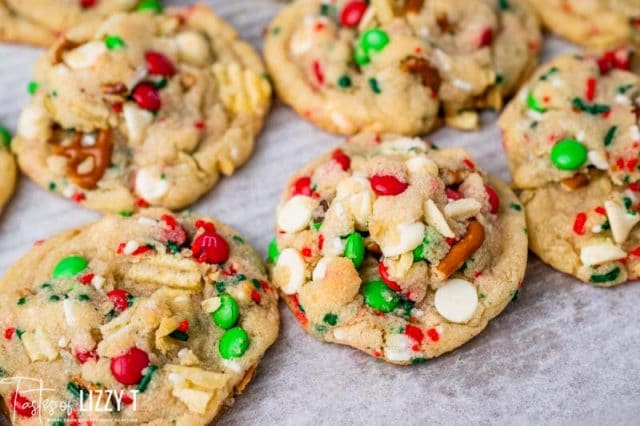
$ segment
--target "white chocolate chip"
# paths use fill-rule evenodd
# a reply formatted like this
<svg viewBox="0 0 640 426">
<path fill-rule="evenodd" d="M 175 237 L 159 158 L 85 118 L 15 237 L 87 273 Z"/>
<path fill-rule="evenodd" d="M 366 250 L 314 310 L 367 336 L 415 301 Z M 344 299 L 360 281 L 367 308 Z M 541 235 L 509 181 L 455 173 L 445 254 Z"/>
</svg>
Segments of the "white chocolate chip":
<svg viewBox="0 0 640 426">
<path fill-rule="evenodd" d="M 478 301 L 477 290 L 473 284 L 463 279 L 452 279 L 447 281 L 444 285 L 436 290 L 434 302 L 436 309 L 440 315 L 449 321 L 456 323 L 465 323 L 470 320 L 475 312 L 478 305 Z"/>
<path fill-rule="evenodd" d="M 388 334 L 386 337 L 386 344 L 384 348 L 384 354 L 387 359 L 391 361 L 400 362 L 409 361 L 413 356 L 412 346 L 413 347 L 415 343 L 411 338 L 403 334 Z"/>
<path fill-rule="evenodd" d="M 337 186 L 335 200 L 344 202 L 344 206 L 348 209 L 354 219 L 356 227 L 360 230 L 366 230 L 372 210 L 372 197 L 368 180 L 363 177 L 354 176 L 341 180 Z"/>
<path fill-rule="evenodd" d="M 426 151 L 427 147 L 426 143 L 422 140 L 418 138 L 401 137 L 390 141 L 383 142 L 380 146 L 380 152 L 384 154 L 395 154 L 399 153 L 404 154 L 414 154 L 423 153 Z"/>
<path fill-rule="evenodd" d="M 166 179 L 162 179 L 160 169 L 156 167 L 141 168 L 136 175 L 135 186 L 136 193 L 146 201 L 156 201 L 162 198 L 169 191 L 169 184 Z"/>
<path fill-rule="evenodd" d="M 210 57 L 210 48 L 208 42 L 201 33 L 194 31 L 180 32 L 176 37 L 176 41 L 178 49 L 178 54 L 181 61 L 197 66 L 201 66 L 206 64 Z"/>
<path fill-rule="evenodd" d="M 220 297 L 212 297 L 207 299 L 206 299 L 201 302 L 201 306 L 204 312 L 207 313 L 212 313 L 216 311 L 221 305 L 221 301 Z"/>
<path fill-rule="evenodd" d="M 451 229 L 442 213 L 435 203 L 430 199 L 428 199 L 425 204 L 425 219 L 427 223 L 435 228 L 441 234 L 447 238 L 455 238 L 455 233 Z"/>
<path fill-rule="evenodd" d="M 289 295 L 296 294 L 305 281 L 305 264 L 304 260 L 297 250 L 291 248 L 287 248 L 281 252 L 273 272 L 274 282 L 285 294 Z"/>
<path fill-rule="evenodd" d="M 20 116 L 17 128 L 18 134 L 23 138 L 29 140 L 44 140 L 48 139 L 51 133 L 49 115 L 41 102 L 32 102 L 24 108 Z"/>
<path fill-rule="evenodd" d="M 626 241 L 628 236 L 632 229 L 640 220 L 640 214 L 636 213 L 632 214 L 627 211 L 625 207 L 613 201 L 609 200 L 604 202 L 604 205 L 611 228 L 615 243 L 621 244 Z"/>
<path fill-rule="evenodd" d="M 107 52 L 107 49 L 105 43 L 101 41 L 92 41 L 63 54 L 63 61 L 72 69 L 82 69 L 92 67 L 100 56 Z"/>
<path fill-rule="evenodd" d="M 640 141 L 640 128 L 636 125 L 630 127 L 630 135 L 633 142 L 637 142 Z"/>
<path fill-rule="evenodd" d="M 477 215 L 480 211 L 482 206 L 480 202 L 474 199 L 470 198 L 465 198 L 453 201 L 447 204 L 444 209 L 444 213 L 447 217 L 457 219 L 465 219 Z"/>
<path fill-rule="evenodd" d="M 135 104 L 128 102 L 123 107 L 123 115 L 130 142 L 136 144 L 143 142 L 147 128 L 150 126 L 154 119 L 153 114 L 136 106 Z"/>
<path fill-rule="evenodd" d="M 601 170 L 607 170 L 609 166 L 606 156 L 604 152 L 600 150 L 592 150 L 588 152 L 588 158 L 590 163 L 597 168 Z"/>
<path fill-rule="evenodd" d="M 435 177 L 439 176 L 438 175 L 438 167 L 436 163 L 432 160 L 425 156 L 416 156 L 406 161 L 405 163 L 410 175 L 419 176 L 427 175 Z"/>
<path fill-rule="evenodd" d="M 323 254 L 326 256 L 339 256 L 343 254 L 345 248 L 346 242 L 339 237 L 334 237 L 325 241 L 323 248 Z"/>
<path fill-rule="evenodd" d="M 580 258 L 582 263 L 587 266 L 596 266 L 608 262 L 618 260 L 625 258 L 627 254 L 617 246 L 613 244 L 610 240 L 606 240 L 605 242 L 594 244 L 587 246 L 581 248 Z"/>
<path fill-rule="evenodd" d="M 325 278 L 328 264 L 331 262 L 332 257 L 323 257 L 316 265 L 312 273 L 312 280 L 317 282 L 321 281 Z"/>
<path fill-rule="evenodd" d="M 293 233 L 301 230 L 307 227 L 312 217 L 313 210 L 316 209 L 317 201 L 310 197 L 300 195 L 296 195 L 290 199 L 283 205 L 278 214 L 278 228 L 288 233 Z"/>
<path fill-rule="evenodd" d="M 422 222 L 413 222 L 415 223 L 404 224 L 400 224 L 396 226 L 394 231 L 396 244 L 388 244 L 384 245 L 380 242 L 381 249 L 385 257 L 391 257 L 401 255 L 414 249 L 424 240 L 425 226 Z"/>
</svg>

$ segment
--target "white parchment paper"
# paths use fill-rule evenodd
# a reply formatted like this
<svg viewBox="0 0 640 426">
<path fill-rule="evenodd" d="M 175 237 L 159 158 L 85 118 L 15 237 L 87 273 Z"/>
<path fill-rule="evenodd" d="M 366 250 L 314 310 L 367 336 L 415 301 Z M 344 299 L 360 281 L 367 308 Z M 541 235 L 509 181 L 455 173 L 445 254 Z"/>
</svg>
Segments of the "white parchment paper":
<svg viewBox="0 0 640 426">
<path fill-rule="evenodd" d="M 451 354 L 418 366 L 400 367 L 385 364 L 357 351 L 342 346 L 320 343 L 304 333 L 287 310 L 282 308 L 282 334 L 277 342 L 268 352 L 246 394 L 236 399 L 236 405 L 219 420 L 222 425 L 385 424 L 640 424 L 640 285 L 635 283 L 612 289 L 596 289 L 554 271 L 532 256 L 526 278 L 518 299 L 477 338 Z M 264 255 L 273 233 L 275 209 L 280 192 L 291 173 L 318 155 L 334 148 L 341 140 L 318 130 L 277 102 L 251 160 L 238 173 L 224 181 L 193 207 L 197 212 L 212 215 L 238 229 Z M 23 177 L 12 202 L 0 220 L 0 273 L 4 271 L 38 239 L 96 220 L 99 215 L 46 192 Z M 43 51 L 25 47 L 0 45 L 0 119 L 14 131 L 21 106 L 26 99 L 33 61 Z M 485 169 L 505 179 L 509 178 L 494 114 L 486 113 L 480 132 L 464 133 L 443 129 L 430 137 L 438 146 L 465 146 Z M 216 0 L 208 2 L 257 48 L 262 49 L 262 30 L 284 3 L 274 0 Z M 545 43 L 544 58 L 573 47 L 552 37 Z"/>
</svg>

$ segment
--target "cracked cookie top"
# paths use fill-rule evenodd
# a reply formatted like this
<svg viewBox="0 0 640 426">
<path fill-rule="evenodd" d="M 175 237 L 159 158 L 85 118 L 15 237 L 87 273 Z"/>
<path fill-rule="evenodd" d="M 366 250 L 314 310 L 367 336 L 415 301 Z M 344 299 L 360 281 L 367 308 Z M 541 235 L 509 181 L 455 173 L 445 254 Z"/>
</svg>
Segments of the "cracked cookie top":
<svg viewBox="0 0 640 426">
<path fill-rule="evenodd" d="M 599 48 L 616 47 L 623 43 L 640 41 L 640 33 L 638 25 L 640 21 L 640 1 L 636 0 L 530 0 L 531 6 L 536 9 L 543 22 L 551 31 L 576 43 L 590 47 Z"/>
<path fill-rule="evenodd" d="M 412 135 L 428 132 L 438 124 L 442 109 L 448 125 L 470 130 L 478 126 L 477 109 L 486 107 L 500 109 L 504 98 L 514 91 L 536 64 L 540 41 L 538 25 L 533 13 L 522 1 L 470 0 L 401 1 L 379 0 L 368 2 L 357 0 L 300 0 L 286 6 L 271 24 L 266 35 L 265 58 L 280 97 L 305 117 L 324 129 L 341 134 L 351 134 L 364 130 Z"/>
<path fill-rule="evenodd" d="M 4 336 L 0 343 L 0 370 L 5 378 L 0 388 L 0 393 L 14 422 L 38 424 L 39 420 L 66 422 L 72 421 L 193 425 L 208 425 L 234 394 L 242 391 L 251 378 L 263 354 L 277 337 L 279 325 L 277 294 L 267 282 L 266 273 L 258 255 L 234 230 L 214 220 L 186 214 L 175 216 L 162 209 L 150 209 L 132 217 L 108 216 L 97 223 L 38 242 L 30 252 L 8 271 L 0 283 L 1 328 Z M 47 390 L 40 400 L 27 380 L 17 381 L 18 377 L 40 379 Z"/>
<path fill-rule="evenodd" d="M 162 12 L 163 6 L 159 0 L 0 0 L 0 20 L 3 24 L 0 28 L 0 40 L 23 43 L 28 43 L 43 46 L 49 46 L 53 44 L 58 36 L 74 26 L 83 23 L 91 23 L 95 26 L 102 19 L 114 13 L 127 11 L 135 9 L 152 13 Z"/>
<path fill-rule="evenodd" d="M 86 25 L 70 30 L 38 63 L 30 89 L 33 96 L 22 112 L 13 148 L 24 172 L 41 185 L 94 209 L 109 212 L 134 211 L 136 207 L 159 206 L 175 210 L 188 206 L 215 185 L 222 174 L 229 175 L 249 157 L 269 106 L 271 90 L 259 58 L 250 46 L 237 38 L 236 32 L 204 5 L 180 9 L 167 9 L 163 14 L 135 13 L 113 15 L 98 26 Z"/>
<path fill-rule="evenodd" d="M 277 213 L 277 235 L 270 247 L 271 277 L 302 326 L 317 339 L 348 345 L 393 363 L 406 364 L 434 357 L 458 347 L 481 331 L 509 302 L 521 284 L 526 264 L 527 242 L 522 208 L 506 185 L 484 174 L 469 155 L 462 149 L 436 149 L 422 140 L 389 135 L 380 137 L 364 133 L 350 140 L 338 150 L 316 161 L 296 174 L 284 191 Z"/>
</svg>

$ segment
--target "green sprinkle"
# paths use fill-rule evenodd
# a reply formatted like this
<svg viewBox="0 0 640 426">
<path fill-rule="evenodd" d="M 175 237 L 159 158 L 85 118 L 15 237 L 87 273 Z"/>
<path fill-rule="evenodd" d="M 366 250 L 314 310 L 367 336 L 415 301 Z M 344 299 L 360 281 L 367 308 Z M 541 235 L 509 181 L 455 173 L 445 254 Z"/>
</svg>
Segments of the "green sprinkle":
<svg viewBox="0 0 640 426">
<path fill-rule="evenodd" d="M 606 146 L 610 146 L 613 142 L 616 135 L 617 130 L 617 126 L 612 126 L 607 132 L 604 139 L 604 145 Z"/>
<path fill-rule="evenodd" d="M 634 85 L 632 84 L 628 84 L 626 85 L 620 86 L 617 88 L 617 92 L 620 94 L 624 94 L 630 89 L 634 87 Z"/>
<path fill-rule="evenodd" d="M 260 290 L 262 288 L 261 284 L 259 280 L 255 278 L 254 277 L 251 281 L 253 286 L 258 290 Z"/>
<path fill-rule="evenodd" d="M 156 89 L 160 90 L 166 87 L 168 83 L 168 79 L 166 78 L 161 78 L 156 81 L 153 84 Z M 166 178 L 164 174 L 162 174 L 160 178 L 164 180 Z"/>
<path fill-rule="evenodd" d="M 163 5 L 158 1 L 156 0 L 142 0 L 138 3 L 137 10 L 140 11 L 150 11 L 159 14 L 163 13 L 164 9 Z"/>
<path fill-rule="evenodd" d="M 522 210 L 522 206 L 516 203 L 512 203 L 511 205 L 510 203 L 510 206 L 513 210 L 520 211 Z"/>
<path fill-rule="evenodd" d="M 91 301 L 90 296 L 89 296 L 86 294 L 79 294 L 81 295 L 77 296 L 77 300 L 82 301 Z"/>
<path fill-rule="evenodd" d="M 505 80 L 505 79 L 504 75 L 500 74 L 497 74 L 495 80 L 495 84 L 502 84 Z"/>
<path fill-rule="evenodd" d="M 18 305 L 23 305 L 25 304 L 27 299 L 26 296 L 24 297 L 22 297 L 18 299 L 17 304 Z"/>
<path fill-rule="evenodd" d="M 344 88 L 348 88 L 352 86 L 352 82 L 350 77 L 346 75 L 342 75 L 338 80 L 338 82 L 337 83 L 339 87 Z"/>
<path fill-rule="evenodd" d="M 57 186 L 55 182 L 49 182 L 48 187 L 49 190 L 51 191 L 55 191 L 55 190 Z"/>
<path fill-rule="evenodd" d="M 56 295 L 52 295 L 49 297 L 49 301 L 54 302 L 58 301 L 60 300 L 60 296 Z"/>
<path fill-rule="evenodd" d="M 606 113 L 610 111 L 610 106 L 602 104 L 594 104 L 590 105 L 585 103 L 581 98 L 577 98 L 577 97 L 572 100 L 573 107 L 581 111 L 586 112 L 592 115 L 597 115 Z"/>
<path fill-rule="evenodd" d="M 277 238 L 273 238 L 269 245 L 268 250 L 268 257 L 269 263 L 274 264 L 276 263 L 280 254 L 276 239 Z"/>
<path fill-rule="evenodd" d="M 73 382 L 69 382 L 67 385 L 67 389 L 76 399 L 80 399 L 80 398 L 84 401 L 86 400 L 89 395 L 89 392 L 83 387 L 78 384 Z"/>
<path fill-rule="evenodd" d="M 426 358 L 422 357 L 416 357 L 411 359 L 411 363 L 412 365 L 421 364 L 426 362 Z M 507 0 L 503 0 L 501 1 L 505 1 Z"/>
<path fill-rule="evenodd" d="M 9 376 L 9 374 L 4 368 L 0 367 L 0 377 L 5 377 Z"/>
<path fill-rule="evenodd" d="M 225 292 L 226 287 L 226 283 L 223 281 L 219 281 L 215 283 L 215 287 L 218 293 L 220 294 Z"/>
<path fill-rule="evenodd" d="M 478 297 L 480 301 L 481 300 L 483 299 L 487 296 L 483 293 L 479 293 Z"/>
<path fill-rule="evenodd" d="M 626 209 L 628 210 L 630 209 L 632 205 L 632 201 L 631 198 L 627 197 L 623 197 L 623 201 Z"/>
<path fill-rule="evenodd" d="M 281 32 L 281 28 L 277 26 L 271 29 L 271 34 L 275 36 L 279 34 Z"/>
<path fill-rule="evenodd" d="M 323 322 L 332 326 L 334 326 L 336 325 L 338 320 L 338 316 L 336 314 L 332 313 L 328 313 L 324 316 L 323 321 Z"/>
<path fill-rule="evenodd" d="M 0 126 L 0 145 L 1 145 L 7 148 L 10 146 L 11 142 L 12 136 L 9 130 L 5 127 L 1 125 Z"/>
<path fill-rule="evenodd" d="M 21 339 L 23 334 L 24 334 L 25 331 L 21 329 L 17 328 L 19 329 L 16 329 L 16 334 L 19 339 Z"/>
<path fill-rule="evenodd" d="M 235 235 L 232 237 L 233 241 L 234 241 L 240 244 L 244 244 L 246 242 L 240 236 L 236 235 Z"/>
<path fill-rule="evenodd" d="M 374 78 L 370 78 L 368 81 L 369 85 L 371 89 L 374 93 L 379 94 L 382 92 L 379 86 L 379 85 L 378 81 Z"/>
<path fill-rule="evenodd" d="M 52 420 L 51 426 L 64 426 L 66 425 L 66 421 L 65 418 L 58 418 L 53 421 Z"/>
<path fill-rule="evenodd" d="M 519 291 L 517 290 L 513 291 L 513 289 L 510 293 L 511 302 L 517 300 Z"/>
<path fill-rule="evenodd" d="M 170 337 L 176 340 L 183 341 L 188 341 L 189 337 L 189 335 L 185 332 L 183 332 L 179 330 L 176 330 L 169 334 L 169 338 Z"/>
<path fill-rule="evenodd" d="M 323 222 L 315 222 L 317 223 L 313 223 L 313 227 L 314 227 L 316 231 L 320 231 L 319 230 L 321 227 Z"/>
<path fill-rule="evenodd" d="M 39 83 L 35 81 L 30 81 L 28 84 L 27 88 L 28 92 L 30 95 L 34 95 L 37 91 L 39 88 Z"/>
<path fill-rule="evenodd" d="M 246 275 L 242 274 L 237 274 L 235 277 L 236 281 L 241 282 L 246 280 L 247 279 Z"/>
<path fill-rule="evenodd" d="M 119 212 L 119 215 L 123 217 L 129 217 L 133 216 L 134 212 L 132 211 L 123 211 Z"/>
<path fill-rule="evenodd" d="M 602 230 L 605 231 L 610 230 L 610 224 L 609 220 L 607 220 L 602 224 L 600 225 Z"/>
<path fill-rule="evenodd" d="M 556 67 L 554 66 L 551 68 L 545 73 L 540 77 L 540 80 L 545 81 L 554 74 L 558 72 L 560 70 Z"/>
<path fill-rule="evenodd" d="M 330 6 L 327 4 L 321 4 L 320 9 L 320 14 L 323 16 L 328 16 L 330 11 Z"/>
<path fill-rule="evenodd" d="M 147 389 L 152 377 L 154 373 L 158 368 L 158 367 L 154 365 L 150 365 L 146 368 L 146 372 L 140 382 L 137 386 L 136 388 L 140 393 L 144 393 Z"/>
<path fill-rule="evenodd" d="M 176 242 L 169 240 L 167 243 L 167 248 L 168 248 L 170 253 L 172 254 L 176 254 L 180 251 L 180 247 Z"/>
<path fill-rule="evenodd" d="M 115 50 L 120 48 L 124 48 L 126 45 L 122 38 L 118 36 L 114 35 L 106 35 L 104 38 L 104 42 L 106 46 L 109 50 Z"/>
<path fill-rule="evenodd" d="M 527 104 L 528 108 L 537 112 L 542 113 L 546 112 L 546 109 L 541 105 L 539 103 L 534 96 L 533 93 L 529 93 L 528 97 L 527 98 Z"/>
<path fill-rule="evenodd" d="M 610 282 L 615 280 L 619 277 L 620 273 L 621 272 L 619 267 L 615 267 L 615 268 L 608 272 L 604 274 L 595 274 L 591 276 L 590 281 L 593 283 L 601 283 Z"/>
<path fill-rule="evenodd" d="M 51 290 L 53 287 L 52 285 L 48 283 L 45 283 L 41 285 L 41 289 Z"/>
</svg>

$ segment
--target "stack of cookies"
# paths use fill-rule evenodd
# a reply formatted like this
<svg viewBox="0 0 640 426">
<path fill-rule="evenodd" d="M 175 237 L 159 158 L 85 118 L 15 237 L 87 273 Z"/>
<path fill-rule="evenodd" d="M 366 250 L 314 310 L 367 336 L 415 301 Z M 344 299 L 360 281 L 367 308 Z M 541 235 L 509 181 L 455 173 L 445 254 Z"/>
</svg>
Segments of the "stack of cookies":
<svg viewBox="0 0 640 426">
<path fill-rule="evenodd" d="M 397 365 L 418 364 L 456 349 L 480 333 L 509 304 L 523 284 L 529 247 L 546 263 L 591 285 L 609 287 L 640 278 L 640 136 L 638 100 L 640 85 L 632 44 L 639 41 L 640 6 L 615 1 L 441 0 L 298 0 L 284 6 L 265 31 L 265 61 L 225 22 L 204 5 L 167 9 L 157 0 L 50 1 L 0 0 L 0 39 L 49 47 L 37 62 L 14 137 L 0 126 L 0 210 L 13 191 L 17 167 L 45 190 L 105 214 L 100 221 L 41 241 L 0 280 L 1 331 L 0 374 L 10 377 L 41 377 L 62 408 L 53 413 L 54 424 L 93 422 L 205 425 L 215 420 L 248 385 L 263 355 L 278 337 L 280 296 L 307 333 L 320 340 L 349 346 Z M 341 146 L 295 172 L 282 192 L 266 266 L 241 234 L 214 219 L 185 210 L 249 160 L 275 95 L 321 129 L 348 137 Z M 511 186 L 491 175 L 463 148 L 440 149 L 420 138 L 444 125 L 472 132 L 480 127 L 482 111 L 504 109 L 498 123 L 513 182 Z M 4 411 L 13 424 L 38 424 L 42 408 L 12 381 L 0 385 Z M 558 57 L 536 70 L 543 40 L 539 24 L 593 50 Z M 77 408 L 105 390 L 117 391 L 107 402 L 109 411 Z"/>
</svg>

